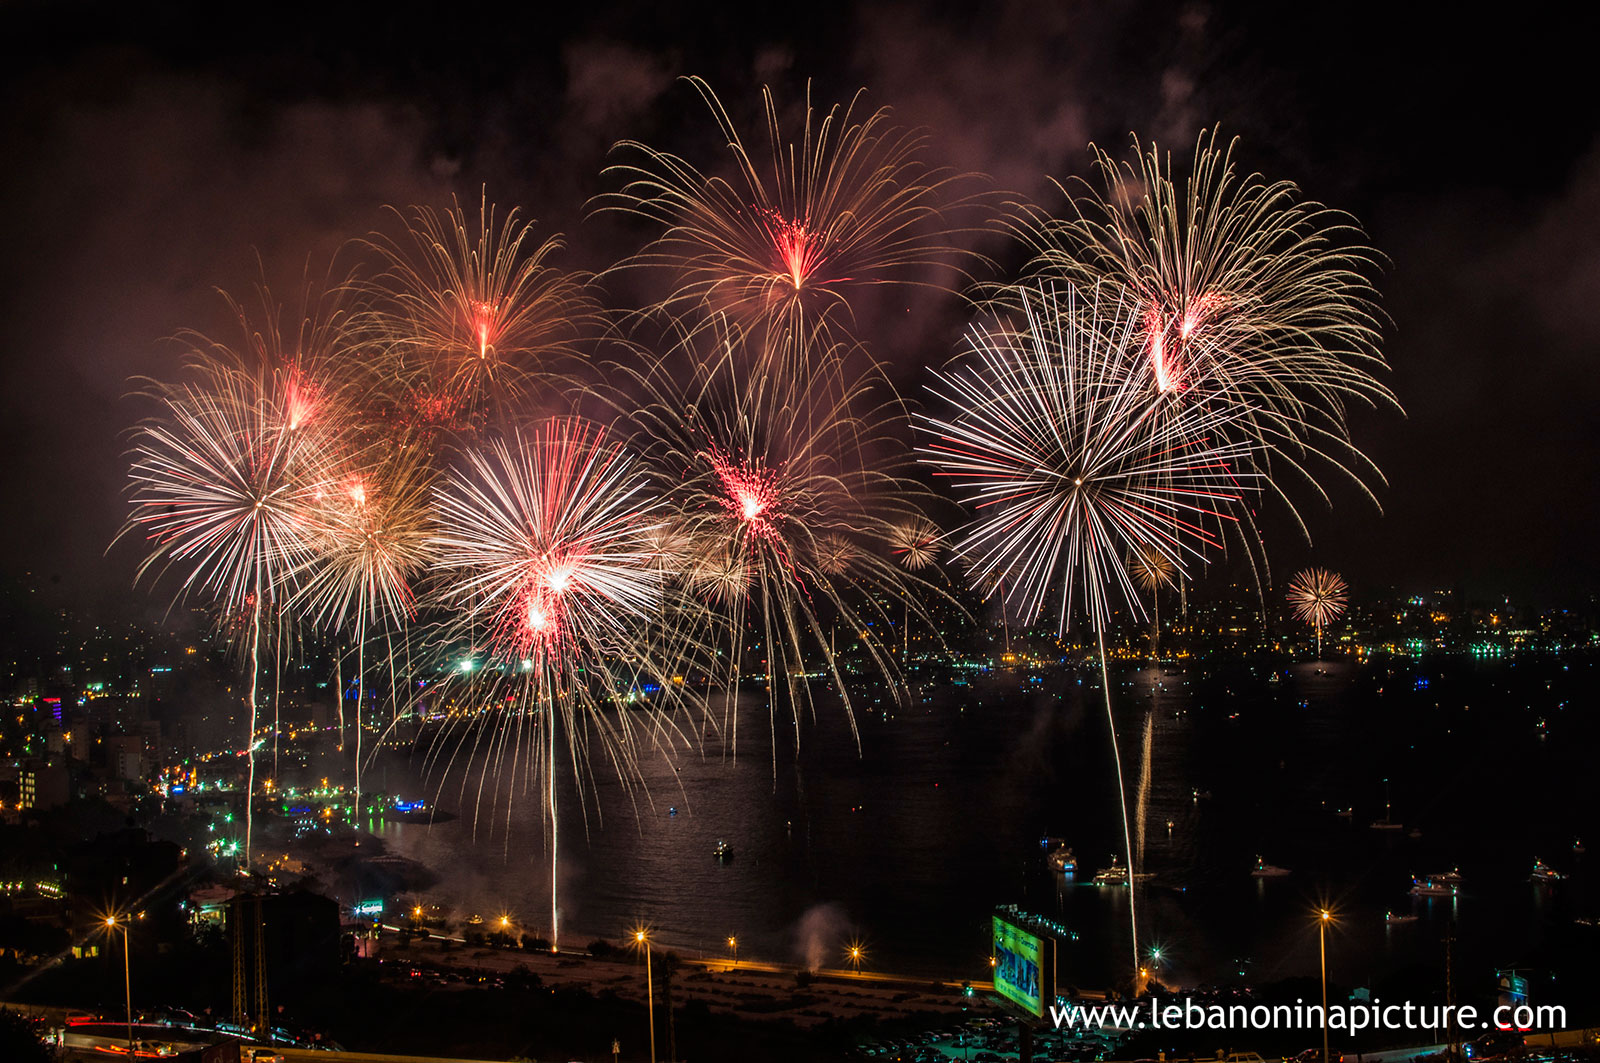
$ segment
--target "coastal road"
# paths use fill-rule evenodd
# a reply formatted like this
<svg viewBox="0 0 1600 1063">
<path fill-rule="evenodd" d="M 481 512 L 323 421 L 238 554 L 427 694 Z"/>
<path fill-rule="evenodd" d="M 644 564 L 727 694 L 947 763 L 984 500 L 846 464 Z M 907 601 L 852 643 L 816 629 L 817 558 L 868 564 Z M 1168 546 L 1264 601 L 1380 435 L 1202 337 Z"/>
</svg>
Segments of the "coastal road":
<svg viewBox="0 0 1600 1063">
<path fill-rule="evenodd" d="M 915 976 L 868 970 L 817 969 L 810 972 L 814 977 L 849 983 L 869 983 L 911 986 L 923 988 L 933 985 L 957 989 L 968 983 L 976 991 L 992 992 L 994 983 L 974 981 L 967 983 L 923 976 Z M 683 963 L 715 971 L 727 972 L 744 971 L 789 975 L 797 974 L 807 969 L 798 965 L 748 960 L 735 961 L 723 958 L 684 958 Z"/>
<path fill-rule="evenodd" d="M 975 991 L 993 992 L 992 981 L 966 981 L 865 970 L 817 969 L 809 972 L 815 977 L 837 981 L 911 986 L 924 988 L 933 985 L 957 989 L 969 983 Z M 796 964 L 749 960 L 733 960 L 722 957 L 688 957 L 679 955 L 683 963 L 713 971 L 731 972 L 742 971 L 792 976 L 808 969 Z M 459 945 L 465 944 L 465 938 L 434 933 L 425 938 L 415 939 L 414 943 L 447 941 Z M 387 924 L 381 924 L 383 931 L 397 934 L 403 928 Z M 512 957 L 519 956 L 518 950 L 494 948 Z M 572 955 L 587 957 L 587 953 L 577 952 Z M 437 962 L 451 962 L 436 957 Z"/>
</svg>

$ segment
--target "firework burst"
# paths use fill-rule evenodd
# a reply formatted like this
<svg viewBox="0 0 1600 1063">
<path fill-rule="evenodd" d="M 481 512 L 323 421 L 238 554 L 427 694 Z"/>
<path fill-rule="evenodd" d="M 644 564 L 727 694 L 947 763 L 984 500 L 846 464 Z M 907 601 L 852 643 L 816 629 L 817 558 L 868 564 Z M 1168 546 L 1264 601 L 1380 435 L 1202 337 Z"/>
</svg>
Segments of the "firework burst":
<svg viewBox="0 0 1600 1063">
<path fill-rule="evenodd" d="M 1250 445 L 1226 442 L 1222 431 L 1239 412 L 1194 405 L 1180 420 L 1149 400 L 1152 366 L 1138 353 L 1135 324 L 1127 313 L 1102 318 L 1095 307 L 1078 308 L 1072 288 L 1063 303 L 1049 288 L 1017 290 L 1012 297 L 1026 319 L 1021 332 L 973 330 L 970 363 L 937 375 L 936 397 L 952 414 L 920 418 L 928 437 L 922 458 L 966 496 L 978 514 L 957 545 L 974 587 L 1004 586 L 1027 623 L 1035 620 L 1059 585 L 1059 631 L 1068 628 L 1074 610 L 1081 609 L 1096 634 L 1130 873 L 1130 931 L 1135 971 L 1139 965 L 1136 907 L 1132 901 L 1136 870 L 1102 634 L 1115 596 L 1143 613 L 1124 559 L 1150 550 L 1175 567 L 1217 541 L 1214 530 L 1249 479 Z"/>
<path fill-rule="evenodd" d="M 851 409 L 872 404 L 879 377 L 846 378 L 843 357 L 808 358 L 800 371 L 787 374 L 750 369 L 778 359 L 745 353 L 746 336 L 724 323 L 708 351 L 709 329 L 684 336 L 670 354 L 643 370 L 623 369 L 617 406 L 628 411 L 644 448 L 671 488 L 667 505 L 682 515 L 684 531 L 698 553 L 691 579 L 716 606 L 716 637 L 732 645 L 718 680 L 726 686 L 730 739 L 737 750 L 736 692 L 750 646 L 760 646 L 760 678 L 773 722 L 782 707 L 798 731 L 803 717 L 814 710 L 811 679 L 822 676 L 839 696 L 854 728 L 852 698 L 840 672 L 839 654 L 861 655 L 886 679 L 897 673 L 873 631 L 884 618 L 882 602 L 905 596 L 919 612 L 922 582 L 856 544 L 885 542 L 893 525 L 917 516 L 916 489 L 870 456 L 892 452 L 893 441 L 877 437 Z M 845 633 L 850 646 L 836 651 L 839 632 Z M 641 393 L 651 397 L 641 410 L 632 398 Z"/>
<path fill-rule="evenodd" d="M 816 111 L 808 96 L 798 133 L 786 128 L 770 90 L 763 89 L 766 143 L 748 147 L 721 101 L 703 79 L 687 79 L 704 100 L 731 154 L 736 174 L 728 180 L 676 156 L 633 141 L 621 141 L 615 150 L 638 158 L 609 168 L 607 174 L 623 183 L 622 191 L 596 200 L 596 207 L 639 215 L 665 226 L 664 234 L 625 265 L 665 268 L 675 277 L 676 288 L 661 306 L 676 313 L 693 307 L 725 316 L 745 329 L 774 327 L 804 335 L 824 330 L 830 316 L 850 316 L 849 293 L 856 288 L 892 283 L 916 283 L 932 269 L 945 268 L 961 256 L 951 241 L 944 211 L 966 199 L 954 189 L 959 179 L 924 163 L 925 136 L 897 127 L 885 108 L 862 117 L 861 93 L 847 106 Z"/>
<path fill-rule="evenodd" d="M 925 518 L 914 517 L 891 527 L 889 535 L 889 543 L 892 555 L 908 570 L 917 571 L 927 568 L 937 558 L 944 536 L 933 522 Z"/>
<path fill-rule="evenodd" d="M 121 534 L 143 535 L 152 546 L 137 571 L 137 579 L 176 569 L 182 574 L 178 595 L 201 597 L 216 611 L 220 626 L 247 658 L 250 677 L 249 726 L 246 742 L 248 789 L 253 793 L 263 617 L 293 582 L 293 575 L 314 556 L 311 509 L 330 481 L 335 389 L 316 374 L 340 342 L 345 318 L 335 300 L 287 334 L 280 327 L 281 311 L 263 289 L 263 314 L 255 323 L 230 299 L 247 343 L 239 351 L 193 334 L 183 380 L 173 384 L 151 384 L 146 392 L 157 410 L 134 431 L 130 474 L 132 513 Z M 243 866 L 250 867 L 254 816 L 247 807 Z"/>
<path fill-rule="evenodd" d="M 432 502 L 435 474 L 423 450 L 412 443 L 370 449 L 355 460 L 340 463 L 338 472 L 309 509 L 315 553 L 295 604 L 315 621 L 336 629 L 351 621 L 368 624 L 409 621 L 416 615 L 416 581 L 430 563 L 434 523 Z"/>
<path fill-rule="evenodd" d="M 309 512 L 314 553 L 290 608 L 320 626 L 335 630 L 352 629 L 356 645 L 355 809 L 361 813 L 362 736 L 368 724 L 366 709 L 367 642 L 370 631 L 381 629 L 408 637 L 406 625 L 416 616 L 416 583 L 430 563 L 434 525 L 432 502 L 434 472 L 422 447 L 404 440 L 397 445 L 369 446 L 341 465 L 330 486 L 322 490 Z M 399 712 L 392 649 L 387 667 L 391 678 L 391 705 Z"/>
<path fill-rule="evenodd" d="M 1164 587 L 1172 586 L 1176 577 L 1177 567 L 1170 558 L 1152 548 L 1146 546 L 1135 550 L 1129 559 L 1129 570 L 1140 588 L 1148 592 L 1155 592 Z"/>
<path fill-rule="evenodd" d="M 1368 481 L 1382 482 L 1381 472 L 1350 442 L 1346 414 L 1349 403 L 1398 408 L 1395 396 L 1376 376 L 1387 368 L 1379 347 L 1383 320 L 1372 279 L 1380 262 L 1351 217 L 1304 198 L 1293 183 L 1240 175 L 1234 166 L 1234 142 L 1220 147 L 1215 131 L 1200 137 L 1187 178 L 1175 176 L 1171 160 L 1153 145 L 1128 164 L 1092 148 L 1102 188 L 1080 180 L 1068 188 L 1071 216 L 1055 219 L 1027 206 L 1017 229 L 1037 253 L 1029 272 L 1042 279 L 1071 282 L 1084 290 L 1106 286 L 1131 309 L 1135 345 L 1148 363 L 1148 388 L 1179 402 L 1201 395 L 1206 403 L 1230 402 L 1239 412 L 1229 432 L 1253 438 L 1263 448 L 1262 468 L 1277 463 L 1293 469 L 1326 501 L 1311 464 L 1323 462 L 1354 480 L 1371 497 Z M 1274 481 L 1267 488 L 1287 499 Z"/>
<path fill-rule="evenodd" d="M 1320 644 L 1323 630 L 1344 613 L 1348 604 L 1348 588 L 1341 576 L 1328 570 L 1319 568 L 1307 568 L 1297 573 L 1288 585 L 1287 599 L 1296 616 L 1316 630 L 1317 652 L 1320 658 Z"/>
<path fill-rule="evenodd" d="M 1177 567 L 1168 557 L 1147 545 L 1134 549 L 1128 560 L 1129 571 L 1140 588 L 1151 595 L 1151 642 L 1153 655 L 1159 658 L 1159 642 L 1160 634 L 1159 605 L 1161 588 L 1175 585 L 1178 571 Z"/>
<path fill-rule="evenodd" d="M 552 945 L 559 930 L 556 901 L 556 751 L 564 746 L 580 789 L 587 783 L 591 749 L 602 752 L 629 786 L 641 777 L 637 756 L 645 737 L 668 749 L 682 736 L 661 704 L 673 695 L 672 673 L 681 656 L 651 626 L 662 595 L 660 535 L 665 515 L 658 492 L 639 464 L 599 430 L 575 419 L 549 423 L 528 437 L 519 434 L 467 454 L 463 469 L 450 473 L 438 497 L 440 528 L 433 542 L 441 587 L 437 605 L 452 612 L 446 644 L 484 647 L 487 660 L 465 673 L 463 698 L 470 706 L 498 706 L 486 754 L 498 767 L 544 777 L 543 800 L 551 847 Z M 655 686 L 662 691 L 659 701 L 618 713 L 618 702 Z"/>
<path fill-rule="evenodd" d="M 1059 585 L 1058 628 L 1067 630 L 1078 607 L 1097 631 L 1104 627 L 1116 599 L 1143 615 L 1125 558 L 1149 550 L 1176 567 L 1221 542 L 1218 528 L 1233 519 L 1229 511 L 1259 478 L 1251 469 L 1254 445 L 1226 440 L 1226 429 L 1243 415 L 1228 406 L 1192 405 L 1181 419 L 1148 400 L 1152 368 L 1139 354 L 1132 319 L 1081 311 L 1070 288 L 1065 303 L 1045 287 L 1015 293 L 1027 323 L 1020 334 L 974 329 L 971 364 L 937 374 L 935 393 L 956 415 L 919 418 L 930 438 L 922 458 L 966 493 L 980 515 L 957 547 L 975 585 L 1004 586 L 1007 599 L 1029 623 L 1043 611 L 1047 596 Z"/>
<path fill-rule="evenodd" d="M 548 262 L 564 247 L 559 235 L 537 242 L 531 222 L 522 222 L 514 209 L 500 222 L 485 195 L 475 222 L 458 203 L 441 214 L 426 206 L 395 213 L 405 230 L 398 240 L 377 233 L 368 240 L 388 267 L 373 285 L 376 333 L 387 356 L 378 367 L 403 389 L 392 399 L 412 423 L 455 428 L 474 425 L 492 412 L 502 415 L 533 391 L 562 384 L 575 359 L 581 356 L 580 339 L 598 327 L 602 317 L 584 274 L 563 272 Z"/>
</svg>

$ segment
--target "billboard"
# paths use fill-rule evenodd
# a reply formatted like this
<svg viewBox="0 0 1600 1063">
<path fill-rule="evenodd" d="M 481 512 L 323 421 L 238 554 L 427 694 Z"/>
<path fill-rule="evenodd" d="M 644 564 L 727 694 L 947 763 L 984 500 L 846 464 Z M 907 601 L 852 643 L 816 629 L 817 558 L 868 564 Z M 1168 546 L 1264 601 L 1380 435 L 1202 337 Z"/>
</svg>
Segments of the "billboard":
<svg viewBox="0 0 1600 1063">
<path fill-rule="evenodd" d="M 1052 939 L 1031 933 L 1000 915 L 994 915 L 993 923 L 994 988 L 1003 999 L 1033 1016 L 1041 1018 L 1054 999 Z"/>
</svg>

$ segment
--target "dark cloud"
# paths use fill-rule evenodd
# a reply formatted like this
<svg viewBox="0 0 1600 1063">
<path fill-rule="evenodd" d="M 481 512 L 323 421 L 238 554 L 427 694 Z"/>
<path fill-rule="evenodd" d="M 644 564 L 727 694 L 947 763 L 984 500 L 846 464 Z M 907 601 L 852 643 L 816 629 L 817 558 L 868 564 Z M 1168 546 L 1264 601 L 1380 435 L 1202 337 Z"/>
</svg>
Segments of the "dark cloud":
<svg viewBox="0 0 1600 1063">
<path fill-rule="evenodd" d="M 1524 285 L 1537 320 L 1559 354 L 1565 355 L 1572 384 L 1592 394 L 1600 380 L 1595 370 L 1600 350 L 1600 225 L 1600 141 L 1595 143 L 1579 163 L 1562 194 L 1542 209 L 1529 231 L 1515 238 L 1508 256 L 1508 273 Z"/>
<path fill-rule="evenodd" d="M 424 154 L 416 116 L 403 106 L 303 101 L 262 113 L 225 84 L 153 70 L 125 70 L 115 91 L 81 93 L 73 82 L 99 76 L 97 65 L 66 69 L 12 122 L 30 129 L 25 160 L 9 174 L 3 228 L 7 277 L 4 313 L 0 317 L 0 387 L 7 399 L 3 431 L 5 496 L 22 504 L 0 535 L 0 547 L 17 566 L 63 574 L 95 591 L 126 591 L 132 573 L 125 558 L 101 559 L 122 515 L 122 433 L 138 412 L 125 398 L 131 377 L 169 372 L 181 348 L 162 339 L 190 327 L 234 342 L 218 286 L 246 297 L 259 280 L 292 295 L 309 271 L 321 276 L 345 239 L 378 223 L 382 204 L 436 199 L 440 187 Z"/>
</svg>

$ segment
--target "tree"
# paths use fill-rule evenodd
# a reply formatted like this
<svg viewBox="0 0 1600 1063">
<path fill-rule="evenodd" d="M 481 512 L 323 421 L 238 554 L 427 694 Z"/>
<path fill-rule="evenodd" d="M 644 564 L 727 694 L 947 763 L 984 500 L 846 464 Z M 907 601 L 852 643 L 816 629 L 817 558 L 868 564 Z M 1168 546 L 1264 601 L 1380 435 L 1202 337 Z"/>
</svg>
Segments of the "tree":
<svg viewBox="0 0 1600 1063">
<path fill-rule="evenodd" d="M 6 1008 L 0 1008 L 0 1058 L 12 1063 L 51 1063 L 53 1056 L 42 1037 L 39 1024 L 32 1019 Z"/>
</svg>

